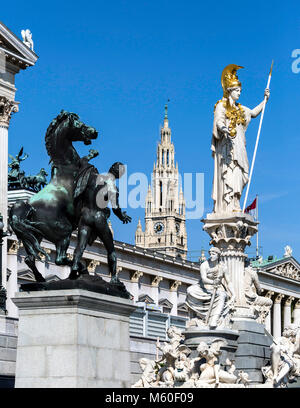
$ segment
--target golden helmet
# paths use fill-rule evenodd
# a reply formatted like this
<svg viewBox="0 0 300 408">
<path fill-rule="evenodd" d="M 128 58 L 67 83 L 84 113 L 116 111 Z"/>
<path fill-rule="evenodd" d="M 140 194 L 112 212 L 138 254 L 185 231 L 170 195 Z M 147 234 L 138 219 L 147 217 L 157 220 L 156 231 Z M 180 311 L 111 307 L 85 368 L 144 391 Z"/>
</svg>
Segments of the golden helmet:
<svg viewBox="0 0 300 408">
<path fill-rule="evenodd" d="M 238 69 L 243 68 L 242 66 L 239 66 L 235 64 L 229 64 L 229 65 L 225 67 L 222 73 L 221 78 L 221 82 L 223 90 L 223 96 L 225 97 L 229 97 L 227 89 L 230 88 L 237 87 L 241 87 L 241 83 L 238 79 L 237 73 L 236 73 Z"/>
</svg>

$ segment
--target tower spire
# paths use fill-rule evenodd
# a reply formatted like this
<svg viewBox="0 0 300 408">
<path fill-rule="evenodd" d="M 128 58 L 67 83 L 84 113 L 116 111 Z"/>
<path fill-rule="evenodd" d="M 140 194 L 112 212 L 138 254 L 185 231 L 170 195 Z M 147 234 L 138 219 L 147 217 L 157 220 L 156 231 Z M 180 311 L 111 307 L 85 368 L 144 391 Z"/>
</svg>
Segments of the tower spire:
<svg viewBox="0 0 300 408">
<path fill-rule="evenodd" d="M 149 186 L 146 198 L 145 209 L 145 229 L 143 232 L 139 221 L 136 233 L 136 246 L 147 248 L 172 256 L 186 258 L 187 248 L 187 240 L 185 210 L 185 203 L 183 191 L 179 189 L 179 182 L 178 165 L 175 166 L 175 150 L 174 145 L 171 140 L 171 131 L 168 120 L 168 100 L 164 108 L 164 126 L 160 128 L 161 140 L 157 147 L 157 158 L 156 163 L 153 168 L 152 183 L 152 188 Z"/>
</svg>

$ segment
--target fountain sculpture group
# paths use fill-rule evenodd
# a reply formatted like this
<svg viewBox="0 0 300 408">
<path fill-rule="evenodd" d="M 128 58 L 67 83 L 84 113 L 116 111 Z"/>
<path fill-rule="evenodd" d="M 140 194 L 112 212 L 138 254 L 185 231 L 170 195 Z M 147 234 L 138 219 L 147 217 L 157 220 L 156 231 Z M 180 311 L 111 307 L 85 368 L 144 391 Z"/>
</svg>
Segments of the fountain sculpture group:
<svg viewBox="0 0 300 408">
<path fill-rule="evenodd" d="M 173 333 L 169 334 L 170 342 L 159 348 L 162 354 L 162 359 L 153 361 L 141 359 L 140 364 L 143 373 L 141 378 L 134 387 L 282 387 L 295 380 L 300 374 L 300 328 L 293 325 L 287 327 L 280 339 L 271 340 L 271 334 L 265 333 L 264 322 L 272 305 L 271 299 L 262 296 L 262 291 L 256 271 L 252 267 L 244 251 L 251 238 L 257 231 L 258 221 L 241 210 L 240 199 L 249 177 L 249 170 L 245 134 L 251 120 L 260 114 L 270 94 L 269 89 L 265 89 L 265 100 L 252 110 L 237 103 L 241 92 L 241 85 L 236 72 L 242 67 L 232 64 L 223 69 L 221 80 L 223 91 L 223 98 L 216 103 L 214 111 L 212 150 L 214 161 L 214 175 L 212 196 L 214 203 L 214 210 L 203 219 L 203 228 L 211 238 L 210 258 L 200 264 L 200 278 L 198 283 L 191 286 L 187 289 L 186 303 L 190 311 L 190 318 L 183 333 L 176 332 L 176 342 Z"/>
</svg>

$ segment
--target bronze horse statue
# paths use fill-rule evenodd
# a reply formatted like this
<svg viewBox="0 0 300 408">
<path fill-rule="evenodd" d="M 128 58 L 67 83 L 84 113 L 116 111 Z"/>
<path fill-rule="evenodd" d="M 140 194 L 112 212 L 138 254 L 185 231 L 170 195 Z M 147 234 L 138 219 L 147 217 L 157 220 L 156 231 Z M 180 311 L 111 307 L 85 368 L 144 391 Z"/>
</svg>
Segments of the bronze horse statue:
<svg viewBox="0 0 300 408">
<path fill-rule="evenodd" d="M 44 168 L 41 168 L 39 173 L 35 175 L 31 176 L 32 175 L 24 177 L 24 180 L 25 188 L 31 189 L 35 192 L 39 192 L 42 188 L 46 186 L 47 182 L 47 178 L 48 174 Z"/>
<path fill-rule="evenodd" d="M 35 259 L 41 260 L 41 253 L 49 259 L 48 255 L 40 245 L 43 238 L 55 244 L 56 248 L 56 265 L 72 265 L 72 261 L 67 258 L 66 252 L 69 245 L 72 232 L 77 227 L 73 196 L 80 167 L 80 157 L 71 143 L 81 140 L 86 145 L 91 144 L 91 140 L 96 139 L 98 135 L 96 130 L 80 121 L 78 114 L 63 111 L 50 123 L 45 136 L 46 147 L 52 166 L 50 183 L 27 202 L 23 201 L 17 202 L 12 206 L 9 216 L 9 222 L 18 239 L 22 241 L 27 255 L 25 262 L 33 272 L 37 283 L 46 281 L 35 266 Z"/>
</svg>

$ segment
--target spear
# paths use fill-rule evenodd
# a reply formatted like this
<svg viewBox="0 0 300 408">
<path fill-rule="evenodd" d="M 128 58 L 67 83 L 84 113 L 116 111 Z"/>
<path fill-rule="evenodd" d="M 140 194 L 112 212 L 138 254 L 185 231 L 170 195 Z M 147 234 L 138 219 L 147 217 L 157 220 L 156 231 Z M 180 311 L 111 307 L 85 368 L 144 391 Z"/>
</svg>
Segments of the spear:
<svg viewBox="0 0 300 408">
<path fill-rule="evenodd" d="M 266 103 L 267 102 L 267 98 L 265 95 L 264 100 L 264 102 L 261 114 L 260 120 L 256 142 L 252 161 L 249 179 L 248 183 L 244 202 L 243 207 L 243 213 L 245 210 L 246 204 L 248 197 L 249 190 L 251 182 L 254 165 L 256 157 L 257 149 L 261 131 L 262 123 L 264 115 Z M 274 61 L 272 61 L 271 67 L 268 78 L 267 85 L 267 89 L 269 89 L 272 74 L 273 64 Z"/>
</svg>

